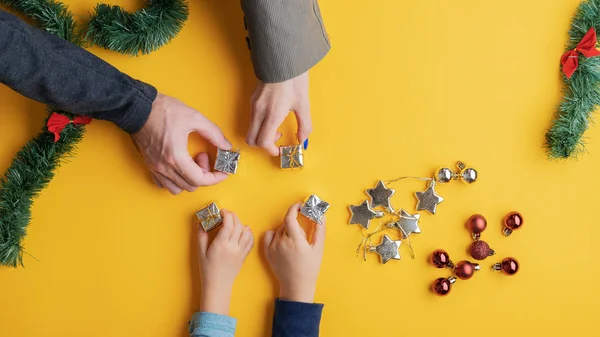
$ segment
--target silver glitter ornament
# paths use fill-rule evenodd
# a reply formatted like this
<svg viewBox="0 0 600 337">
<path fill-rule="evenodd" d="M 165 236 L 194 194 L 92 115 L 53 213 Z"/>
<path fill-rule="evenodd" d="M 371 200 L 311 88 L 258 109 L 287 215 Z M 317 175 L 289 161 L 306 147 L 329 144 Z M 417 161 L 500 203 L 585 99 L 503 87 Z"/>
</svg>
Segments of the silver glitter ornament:
<svg viewBox="0 0 600 337">
<path fill-rule="evenodd" d="M 218 171 L 230 174 L 234 174 L 236 173 L 240 156 L 240 151 L 232 151 L 217 149 L 217 154 L 214 167 L 215 170 Z"/>
<path fill-rule="evenodd" d="M 208 232 L 216 228 L 222 224 L 222 218 L 218 206 L 213 202 L 201 209 L 195 213 L 198 220 L 204 231 Z"/>
<path fill-rule="evenodd" d="M 393 209 L 391 205 L 391 198 L 394 194 L 396 190 L 389 189 L 385 186 L 384 182 L 380 180 L 376 185 L 375 188 L 367 189 L 366 192 L 371 198 L 371 209 L 376 207 L 381 206 L 387 209 L 388 211 L 393 212 Z"/>
<path fill-rule="evenodd" d="M 321 220 L 330 206 L 328 203 L 322 200 L 316 195 L 311 195 L 301 207 L 300 213 L 316 223 L 321 224 Z"/>
<path fill-rule="evenodd" d="M 467 168 L 461 172 L 461 175 L 462 181 L 470 184 L 476 181 L 477 179 L 477 172 L 475 169 L 471 168 Z"/>
<path fill-rule="evenodd" d="M 401 210 L 400 219 L 392 225 L 393 227 L 399 229 L 402 235 L 402 239 L 406 239 L 413 233 L 420 234 L 422 229 L 418 226 L 418 222 L 420 218 L 420 214 L 416 214 L 412 215 L 405 211 L 406 210 Z"/>
<path fill-rule="evenodd" d="M 402 241 L 398 240 L 396 241 L 392 240 L 386 235 L 384 235 L 381 244 L 374 246 L 370 246 L 369 249 L 370 252 L 374 252 L 380 255 L 382 264 L 386 263 L 391 259 L 400 260 L 401 258 L 399 251 L 400 246 Z"/>
<path fill-rule="evenodd" d="M 349 207 L 351 214 L 350 224 L 360 224 L 363 228 L 368 229 L 369 225 L 371 219 L 376 218 L 380 218 L 384 216 L 384 212 L 373 211 L 369 206 L 368 201 L 363 201 L 359 206 L 350 205 Z"/>
<path fill-rule="evenodd" d="M 440 168 L 436 173 L 435 180 L 441 183 L 446 183 L 451 181 L 454 177 L 454 173 L 448 168 Z"/>
<path fill-rule="evenodd" d="M 416 208 L 417 211 L 425 210 L 431 213 L 431 214 L 435 214 L 436 212 L 437 205 L 443 201 L 443 198 L 436 193 L 434 188 L 435 184 L 433 180 L 426 190 L 422 192 L 416 192 L 415 195 L 417 199 L 417 203 Z"/>
</svg>

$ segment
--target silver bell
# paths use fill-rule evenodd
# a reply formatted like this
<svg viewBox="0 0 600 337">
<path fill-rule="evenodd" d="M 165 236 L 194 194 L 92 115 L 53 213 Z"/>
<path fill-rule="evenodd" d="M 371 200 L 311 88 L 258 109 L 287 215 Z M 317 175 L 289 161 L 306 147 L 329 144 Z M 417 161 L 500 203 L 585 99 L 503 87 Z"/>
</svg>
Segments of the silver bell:
<svg viewBox="0 0 600 337">
<path fill-rule="evenodd" d="M 450 182 L 453 178 L 454 173 L 448 168 L 440 168 L 436 173 L 436 178 L 437 182 L 441 183 L 445 183 Z"/>
<path fill-rule="evenodd" d="M 470 184 L 476 181 L 477 179 L 477 172 L 475 169 L 471 168 L 465 168 L 461 173 L 461 177 L 463 181 Z"/>
</svg>

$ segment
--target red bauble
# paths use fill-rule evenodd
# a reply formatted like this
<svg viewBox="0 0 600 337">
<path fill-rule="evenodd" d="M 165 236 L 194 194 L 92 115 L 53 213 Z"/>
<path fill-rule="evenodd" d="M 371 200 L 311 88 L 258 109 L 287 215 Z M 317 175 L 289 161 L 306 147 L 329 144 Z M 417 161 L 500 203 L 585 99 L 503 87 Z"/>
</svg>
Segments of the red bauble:
<svg viewBox="0 0 600 337">
<path fill-rule="evenodd" d="M 494 255 L 495 252 L 493 251 L 485 241 L 477 240 L 479 241 L 474 241 L 471 245 L 469 249 L 469 251 L 472 257 L 477 260 L 482 260 L 488 257 L 489 256 Z"/>
<path fill-rule="evenodd" d="M 487 221 L 484 216 L 483 216 L 479 214 L 475 214 L 468 218 L 466 225 L 470 232 L 474 233 L 475 234 L 479 234 L 483 232 L 486 228 L 487 226 Z"/>
<path fill-rule="evenodd" d="M 439 249 L 433 252 L 430 260 L 432 264 L 433 265 L 437 268 L 442 268 L 447 267 L 452 268 L 453 264 L 450 259 L 449 255 L 446 251 Z"/>
<path fill-rule="evenodd" d="M 471 278 L 475 272 L 476 271 L 480 269 L 480 268 L 479 264 L 474 264 L 468 261 L 464 260 L 457 263 L 455 269 L 455 273 L 457 277 L 463 280 L 467 280 Z"/>
<path fill-rule="evenodd" d="M 437 278 L 432 285 L 432 289 L 434 293 L 440 296 L 445 296 L 449 293 L 451 289 L 451 284 L 455 282 L 453 281 L 456 279 L 451 278 L 445 279 L 447 278 Z"/>
<path fill-rule="evenodd" d="M 506 215 L 504 219 L 504 223 L 505 227 L 510 229 L 513 230 L 520 229 L 523 224 L 523 216 L 518 212 L 510 212 L 510 213 Z"/>
<path fill-rule="evenodd" d="M 517 273 L 519 269 L 519 265 L 518 261 L 514 258 L 510 257 L 506 257 L 508 258 L 503 259 L 501 263 L 501 271 L 505 274 L 511 276 Z"/>
</svg>

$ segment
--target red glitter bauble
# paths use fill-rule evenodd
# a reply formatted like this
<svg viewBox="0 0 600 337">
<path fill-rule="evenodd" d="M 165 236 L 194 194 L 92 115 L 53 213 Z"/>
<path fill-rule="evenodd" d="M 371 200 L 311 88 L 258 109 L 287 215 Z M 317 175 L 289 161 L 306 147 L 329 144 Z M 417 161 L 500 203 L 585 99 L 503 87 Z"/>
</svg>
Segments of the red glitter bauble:
<svg viewBox="0 0 600 337">
<path fill-rule="evenodd" d="M 474 241 L 471 245 L 469 251 L 472 257 L 477 260 L 483 260 L 489 256 L 493 255 L 495 253 L 494 252 L 485 241 L 477 240 L 479 241 Z"/>
<path fill-rule="evenodd" d="M 463 280 L 467 280 L 471 278 L 474 274 L 475 271 L 479 269 L 479 265 L 477 264 L 473 264 L 470 262 L 465 260 L 457 263 L 455 269 L 455 273 L 457 277 Z"/>
<path fill-rule="evenodd" d="M 448 267 L 452 262 L 450 261 L 449 254 L 445 251 L 440 249 L 433 251 L 431 258 L 431 263 L 437 268 L 441 268 Z"/>
<path fill-rule="evenodd" d="M 505 227 L 510 229 L 512 230 L 516 230 L 522 227 L 523 223 L 523 216 L 518 212 L 510 212 L 510 213 L 506 215 L 504 219 L 504 223 Z"/>
<path fill-rule="evenodd" d="M 486 229 L 487 225 L 487 221 L 484 216 L 483 216 L 479 214 L 475 214 L 468 218 L 466 225 L 470 232 L 477 234 L 481 233 Z"/>
<path fill-rule="evenodd" d="M 432 285 L 432 288 L 433 292 L 440 296 L 445 296 L 450 292 L 451 288 L 451 283 L 448 279 L 444 278 L 437 278 Z"/>
<path fill-rule="evenodd" d="M 511 276 L 517 273 L 519 269 L 519 265 L 518 261 L 514 258 L 510 257 L 506 257 L 508 258 L 503 259 L 501 263 L 501 269 L 504 274 Z"/>
</svg>

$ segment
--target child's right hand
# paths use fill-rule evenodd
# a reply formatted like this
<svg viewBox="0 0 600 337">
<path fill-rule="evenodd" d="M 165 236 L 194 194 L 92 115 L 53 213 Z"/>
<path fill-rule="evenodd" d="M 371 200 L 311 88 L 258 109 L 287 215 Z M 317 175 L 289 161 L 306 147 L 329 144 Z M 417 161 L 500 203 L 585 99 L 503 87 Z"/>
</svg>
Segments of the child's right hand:
<svg viewBox="0 0 600 337">
<path fill-rule="evenodd" d="M 307 239 L 307 235 L 297 220 L 300 203 L 296 203 L 289 208 L 283 224 L 275 231 L 268 231 L 265 235 L 264 243 L 266 256 L 272 269 L 280 284 L 279 298 L 283 300 L 312 303 L 313 301 L 324 248 L 325 232 L 325 218 L 322 219 L 322 225 L 316 225 L 311 244 Z"/>
</svg>

